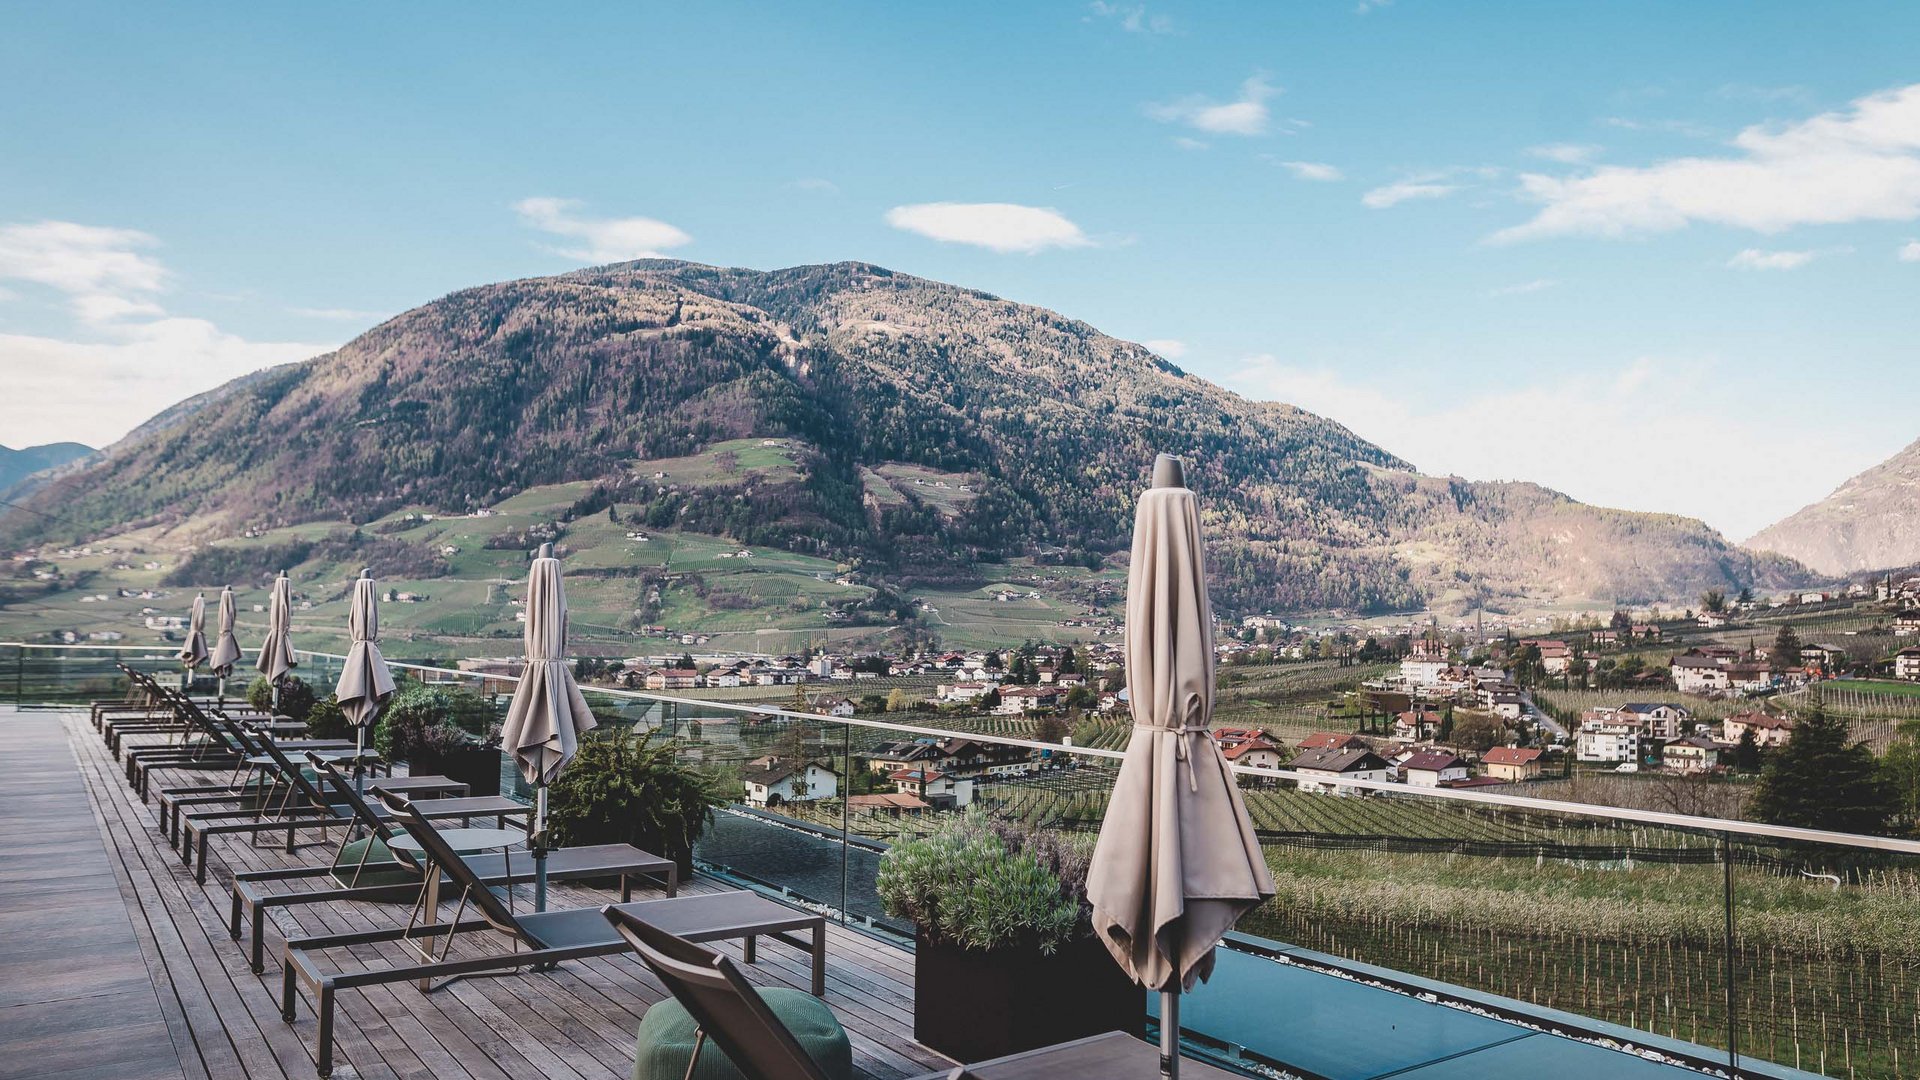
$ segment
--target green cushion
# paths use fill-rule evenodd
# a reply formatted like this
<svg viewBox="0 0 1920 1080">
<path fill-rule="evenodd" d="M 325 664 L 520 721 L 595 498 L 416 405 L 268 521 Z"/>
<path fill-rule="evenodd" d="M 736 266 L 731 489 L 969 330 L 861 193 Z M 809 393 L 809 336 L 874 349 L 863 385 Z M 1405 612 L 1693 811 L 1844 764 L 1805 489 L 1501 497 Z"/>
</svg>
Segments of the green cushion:
<svg viewBox="0 0 1920 1080">
<path fill-rule="evenodd" d="M 371 836 L 347 844 L 336 859 L 334 878 L 345 887 L 371 887 L 387 885 L 417 885 L 420 880 L 419 875 L 396 860 L 379 837 Z"/>
<path fill-rule="evenodd" d="M 670 998 L 650 1006 L 639 1025 L 633 1080 L 679 1080 L 690 1075 L 693 1080 L 743 1080 L 743 1075 L 717 1046 L 710 1041 L 703 1047 L 691 1075 L 686 1071 L 694 1048 L 697 1025 L 678 1000 Z M 851 1080 L 852 1057 L 849 1039 L 831 1009 L 821 1000 L 797 988 L 756 988 L 761 997 L 826 1075 L 834 1080 Z"/>
</svg>

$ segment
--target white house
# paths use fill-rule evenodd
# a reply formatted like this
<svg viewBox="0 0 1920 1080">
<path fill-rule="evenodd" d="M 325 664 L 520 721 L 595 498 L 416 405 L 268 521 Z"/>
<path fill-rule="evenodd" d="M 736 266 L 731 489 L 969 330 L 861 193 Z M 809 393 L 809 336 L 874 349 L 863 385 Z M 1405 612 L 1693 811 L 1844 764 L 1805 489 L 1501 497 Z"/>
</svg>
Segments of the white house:
<svg viewBox="0 0 1920 1080">
<path fill-rule="evenodd" d="M 814 760 L 803 762 L 771 755 L 750 762 L 742 773 L 745 790 L 745 801 L 748 805 L 763 807 L 832 798 L 837 795 L 837 773 L 825 762 Z"/>
<path fill-rule="evenodd" d="M 1625 704 L 1619 707 L 1614 718 L 1620 722 L 1638 724 L 1643 734 L 1656 738 L 1669 739 L 1676 738 L 1688 733 L 1693 717 L 1692 712 L 1679 704 L 1635 702 Z"/>
<path fill-rule="evenodd" d="M 1402 775 L 1409 786 L 1426 787 L 1440 787 L 1466 780 L 1469 775 L 1467 762 L 1452 753 L 1439 750 L 1427 750 L 1416 753 L 1401 764 Z"/>
<path fill-rule="evenodd" d="M 1727 691 L 1733 687 L 1729 665 L 1714 657 L 1691 651 L 1673 657 L 1670 662 L 1670 671 L 1677 690 L 1687 693 L 1709 693 Z"/>
<path fill-rule="evenodd" d="M 852 717 L 856 711 L 853 703 L 846 698 L 835 695 L 822 695 L 814 701 L 814 710 L 822 714 L 838 718 Z"/>
<path fill-rule="evenodd" d="M 1792 718 L 1755 711 L 1730 714 L 1722 722 L 1722 740 L 1729 744 L 1738 744 L 1745 733 L 1751 731 L 1758 746 L 1765 748 L 1781 746 L 1790 740 L 1794 724 Z"/>
<path fill-rule="evenodd" d="M 1430 686 L 1439 680 L 1449 666 L 1444 646 L 1439 643 L 1424 640 L 1414 643 L 1414 651 L 1400 661 L 1400 677 L 1408 686 Z"/>
<path fill-rule="evenodd" d="M 1587 723 L 1581 728 L 1576 737 L 1576 759 L 1583 762 L 1608 763 L 1628 762 L 1637 760 L 1641 732 L 1637 725 L 1626 723 Z"/>
<path fill-rule="evenodd" d="M 1896 654 L 1894 662 L 1894 671 L 1895 677 L 1903 680 L 1920 681 L 1920 647 L 1909 647 Z"/>
<path fill-rule="evenodd" d="M 1317 779 L 1311 780 L 1303 779 L 1298 782 L 1298 791 L 1349 796 L 1365 795 L 1367 791 L 1330 782 L 1336 780 L 1390 781 L 1392 777 L 1392 765 L 1369 749 L 1325 747 L 1302 752 L 1291 764 L 1292 770 Z"/>
</svg>

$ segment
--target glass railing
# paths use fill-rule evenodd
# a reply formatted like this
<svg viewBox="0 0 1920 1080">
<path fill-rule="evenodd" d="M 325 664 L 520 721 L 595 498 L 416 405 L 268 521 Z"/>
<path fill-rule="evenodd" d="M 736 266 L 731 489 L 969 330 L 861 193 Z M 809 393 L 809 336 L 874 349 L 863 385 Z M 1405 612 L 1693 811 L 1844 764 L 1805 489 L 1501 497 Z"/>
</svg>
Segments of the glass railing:
<svg viewBox="0 0 1920 1080">
<path fill-rule="evenodd" d="M 1920 842 L 1785 829 L 1740 822 L 1526 798 L 1492 789 L 1420 789 L 1397 783 L 1335 782 L 1338 793 L 1298 790 L 1299 773 L 1235 767 L 1279 893 L 1242 920 L 1211 980 L 1183 1004 L 1182 1033 L 1191 1048 L 1232 1064 L 1342 1076 L 1381 1075 L 1445 1058 L 1577 1075 L 1608 1075 L 1585 1055 L 1631 1051 L 1650 1067 L 1744 1076 L 1905 1077 L 1920 1067 Z M 716 773 L 737 794 L 699 841 L 695 859 L 706 872 L 825 911 L 848 926 L 910 944 L 913 927 L 882 912 L 873 880 L 887 846 L 936 828 L 949 814 L 886 783 L 881 744 L 957 736 L 1006 749 L 1006 758 L 974 763 L 973 802 L 1010 820 L 1092 838 L 1104 814 L 1126 725 L 1077 724 L 1081 747 L 1016 737 L 1036 729 L 1027 718 L 909 711 L 838 718 L 795 709 L 792 688 L 764 691 L 760 701 L 584 686 L 600 722 L 660 729 L 684 760 Z M 0 671 L 24 701 L 73 702 L 120 693 L 113 662 L 178 672 L 165 652 L 27 649 Z M 756 788 L 768 757 L 820 763 L 813 778 Z M 394 662 L 413 677 L 461 680 L 474 674 Z M 303 655 L 303 675 L 319 681 L 338 658 Z"/>
</svg>

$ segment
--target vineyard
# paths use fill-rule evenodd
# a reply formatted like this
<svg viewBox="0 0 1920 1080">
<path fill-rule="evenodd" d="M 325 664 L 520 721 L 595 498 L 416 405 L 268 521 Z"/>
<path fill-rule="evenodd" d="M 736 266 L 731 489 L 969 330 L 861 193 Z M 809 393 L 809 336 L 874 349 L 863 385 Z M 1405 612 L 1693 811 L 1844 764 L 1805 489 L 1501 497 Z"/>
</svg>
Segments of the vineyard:
<svg viewBox="0 0 1920 1080">
<path fill-rule="evenodd" d="M 1249 933 L 1708 1046 L 1725 1046 L 1726 984 L 1720 841 L 1711 835 L 1645 825 L 1398 796 L 1349 798 L 1268 786 L 1242 790 L 1280 892 L 1240 924 Z M 1920 953 L 1908 926 L 1920 904 L 1920 865 L 1838 863 L 1843 885 L 1805 877 L 1801 871 L 1824 872 L 1833 853 L 1743 845 L 1735 846 L 1735 995 L 1741 1052 L 1833 1076 L 1907 1077 L 1920 1059 Z M 1087 765 L 979 787 L 977 803 L 1007 818 L 1092 838 L 1104 815 L 1114 773 L 1110 766 Z M 926 833 L 940 817 L 856 816 L 849 822 L 854 833 L 889 843 Z M 795 814 L 831 830 L 842 824 L 835 800 Z"/>
</svg>

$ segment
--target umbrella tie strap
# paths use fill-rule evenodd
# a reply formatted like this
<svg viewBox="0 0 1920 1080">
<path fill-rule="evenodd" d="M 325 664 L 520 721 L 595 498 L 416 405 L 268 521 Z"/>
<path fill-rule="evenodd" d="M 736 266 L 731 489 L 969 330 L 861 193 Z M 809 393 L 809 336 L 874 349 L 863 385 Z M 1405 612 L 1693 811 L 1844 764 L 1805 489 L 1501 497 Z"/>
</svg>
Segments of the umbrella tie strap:
<svg viewBox="0 0 1920 1080">
<path fill-rule="evenodd" d="M 1189 749 L 1188 739 L 1195 735 L 1211 737 L 1211 729 L 1209 725 L 1188 723 L 1177 728 L 1165 728 L 1155 724 L 1135 724 L 1136 729 L 1144 729 L 1156 731 L 1169 731 L 1177 736 L 1175 748 L 1176 760 L 1184 763 L 1188 774 L 1190 791 L 1197 791 L 1197 780 L 1191 753 Z"/>
</svg>

